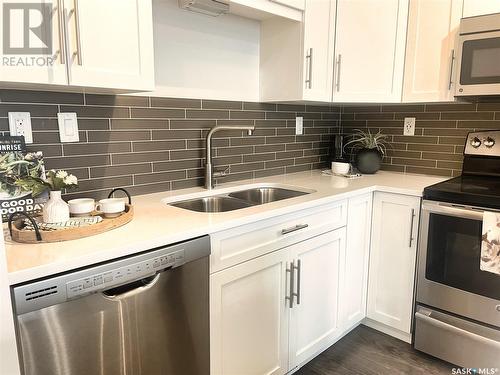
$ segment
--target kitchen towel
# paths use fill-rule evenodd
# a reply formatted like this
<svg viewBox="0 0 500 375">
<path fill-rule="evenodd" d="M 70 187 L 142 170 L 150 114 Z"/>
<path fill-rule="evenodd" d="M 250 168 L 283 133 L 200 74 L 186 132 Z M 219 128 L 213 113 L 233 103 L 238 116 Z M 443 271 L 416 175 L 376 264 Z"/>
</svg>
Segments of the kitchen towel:
<svg viewBox="0 0 500 375">
<path fill-rule="evenodd" d="M 482 240 L 480 270 L 490 272 L 500 275 L 500 213 L 496 212 L 486 212 L 485 210 L 483 217 Z"/>
</svg>

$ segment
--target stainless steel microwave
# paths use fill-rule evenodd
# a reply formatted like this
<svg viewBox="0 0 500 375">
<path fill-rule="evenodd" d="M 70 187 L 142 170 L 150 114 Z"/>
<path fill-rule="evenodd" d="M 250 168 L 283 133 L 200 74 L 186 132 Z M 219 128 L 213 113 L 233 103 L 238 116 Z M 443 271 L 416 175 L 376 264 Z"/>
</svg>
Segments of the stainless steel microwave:
<svg viewBox="0 0 500 375">
<path fill-rule="evenodd" d="M 500 95 L 500 13 L 493 14 L 461 19 L 458 39 L 457 54 L 457 73 L 455 89 L 455 96 Z"/>
</svg>

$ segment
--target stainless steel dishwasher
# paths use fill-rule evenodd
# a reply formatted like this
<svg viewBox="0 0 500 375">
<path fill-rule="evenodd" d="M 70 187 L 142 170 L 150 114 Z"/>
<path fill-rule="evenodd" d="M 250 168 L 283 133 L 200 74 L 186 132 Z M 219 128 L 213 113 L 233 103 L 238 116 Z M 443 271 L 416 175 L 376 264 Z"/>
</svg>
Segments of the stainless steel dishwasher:
<svg viewBox="0 0 500 375">
<path fill-rule="evenodd" d="M 209 261 L 210 248 L 209 237 L 200 238 L 71 272 L 28 284 L 13 287 L 21 366 L 25 375 L 203 375 L 209 374 Z"/>
</svg>

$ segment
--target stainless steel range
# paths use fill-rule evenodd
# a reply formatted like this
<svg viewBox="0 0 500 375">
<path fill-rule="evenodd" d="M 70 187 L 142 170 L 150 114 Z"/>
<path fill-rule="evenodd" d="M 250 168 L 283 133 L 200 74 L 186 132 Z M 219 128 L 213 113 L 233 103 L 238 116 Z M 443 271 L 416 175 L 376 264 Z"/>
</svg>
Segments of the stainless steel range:
<svg viewBox="0 0 500 375">
<path fill-rule="evenodd" d="M 500 275 L 480 269 L 483 221 L 484 212 L 500 212 L 500 130 L 470 133 L 465 146 L 463 172 L 461 176 L 427 187 L 424 191 L 420 229 L 417 290 L 415 321 L 415 348 L 457 365 L 469 368 L 500 368 Z M 500 242 L 492 244 L 500 250 Z"/>
</svg>

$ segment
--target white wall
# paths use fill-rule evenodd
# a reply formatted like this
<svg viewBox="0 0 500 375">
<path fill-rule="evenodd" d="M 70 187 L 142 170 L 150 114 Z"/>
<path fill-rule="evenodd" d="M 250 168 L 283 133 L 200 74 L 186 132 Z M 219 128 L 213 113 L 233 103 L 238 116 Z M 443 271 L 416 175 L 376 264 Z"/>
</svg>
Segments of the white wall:
<svg viewBox="0 0 500 375">
<path fill-rule="evenodd" d="M 4 241 L 3 231 L 2 231 L 0 226 L 0 374 L 5 375 L 16 375 L 20 374 L 18 362 L 16 343 L 10 296 L 9 287 L 7 276 L 7 272 Z"/>
<path fill-rule="evenodd" d="M 207 16 L 180 9 L 177 4 L 177 0 L 153 0 L 153 8 L 156 91 L 150 95 L 178 97 L 211 98 L 220 99 L 257 101 L 259 96 L 259 54 L 260 22 L 233 15 L 225 15 L 218 17 Z"/>
</svg>

